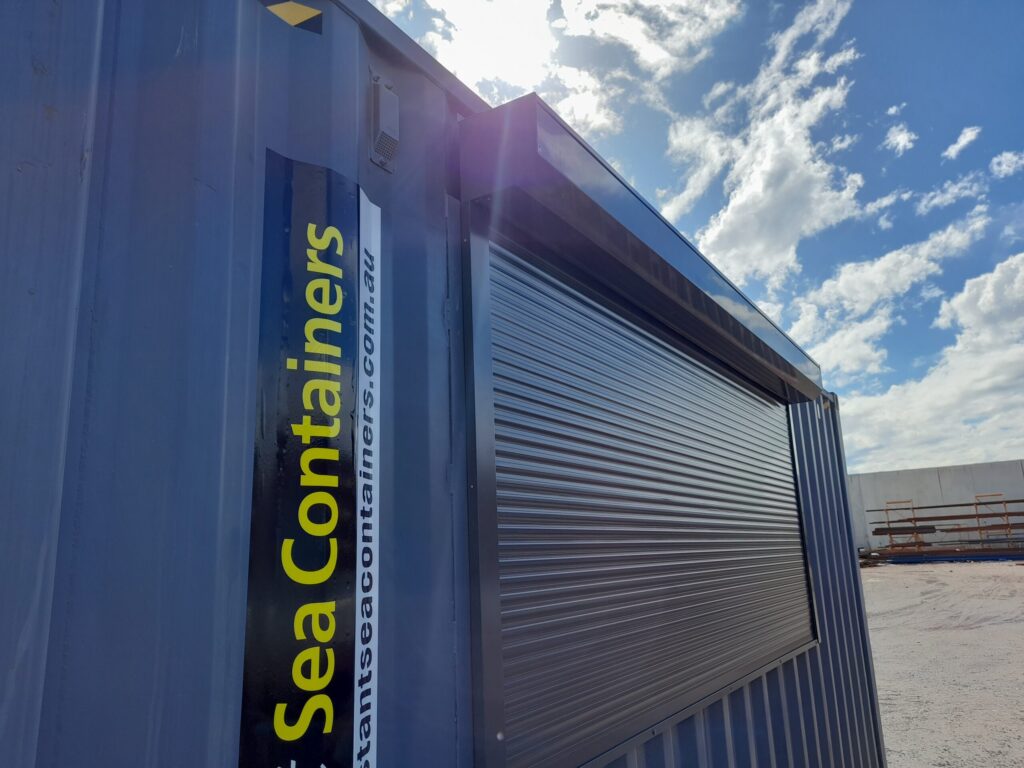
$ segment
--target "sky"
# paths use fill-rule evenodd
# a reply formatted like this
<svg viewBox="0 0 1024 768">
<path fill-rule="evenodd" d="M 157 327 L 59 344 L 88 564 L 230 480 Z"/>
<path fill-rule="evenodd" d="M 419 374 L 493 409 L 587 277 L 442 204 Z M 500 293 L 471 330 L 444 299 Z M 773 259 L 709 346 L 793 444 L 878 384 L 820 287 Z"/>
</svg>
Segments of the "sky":
<svg viewBox="0 0 1024 768">
<path fill-rule="evenodd" d="M 376 6 L 494 106 L 535 90 L 636 188 L 822 366 L 825 386 L 839 395 L 848 465 L 851 473 L 1024 458 L 1024 97 L 1024 4 L 1016 0 L 813 0 L 793 3 L 762 0 L 375 0 Z"/>
</svg>

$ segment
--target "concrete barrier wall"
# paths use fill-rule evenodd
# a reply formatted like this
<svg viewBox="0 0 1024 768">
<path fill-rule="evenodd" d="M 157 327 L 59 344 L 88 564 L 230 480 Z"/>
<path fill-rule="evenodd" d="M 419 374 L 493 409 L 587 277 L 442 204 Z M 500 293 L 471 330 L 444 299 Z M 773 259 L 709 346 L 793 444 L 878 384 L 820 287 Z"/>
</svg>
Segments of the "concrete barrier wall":
<svg viewBox="0 0 1024 768">
<path fill-rule="evenodd" d="M 885 546 L 886 537 L 871 537 L 872 523 L 884 517 L 879 513 L 866 514 L 866 510 L 884 508 L 886 501 L 911 499 L 916 506 L 972 502 L 976 494 L 1003 493 L 1007 499 L 1024 499 L 1024 460 L 1013 460 L 964 465 L 848 475 L 848 483 L 855 544 L 857 548 Z"/>
</svg>

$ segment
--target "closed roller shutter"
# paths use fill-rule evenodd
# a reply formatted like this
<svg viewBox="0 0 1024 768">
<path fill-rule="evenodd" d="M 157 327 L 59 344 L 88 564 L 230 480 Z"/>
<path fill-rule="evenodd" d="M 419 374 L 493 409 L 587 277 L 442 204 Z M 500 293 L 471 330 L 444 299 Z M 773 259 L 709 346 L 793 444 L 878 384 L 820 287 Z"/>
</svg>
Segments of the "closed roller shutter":
<svg viewBox="0 0 1024 768">
<path fill-rule="evenodd" d="M 813 639 L 786 407 L 726 377 L 677 348 L 494 245 L 490 268 L 501 633 L 506 756 L 510 766 L 560 765 L 621 740 L 644 728 L 754 671 Z"/>
</svg>

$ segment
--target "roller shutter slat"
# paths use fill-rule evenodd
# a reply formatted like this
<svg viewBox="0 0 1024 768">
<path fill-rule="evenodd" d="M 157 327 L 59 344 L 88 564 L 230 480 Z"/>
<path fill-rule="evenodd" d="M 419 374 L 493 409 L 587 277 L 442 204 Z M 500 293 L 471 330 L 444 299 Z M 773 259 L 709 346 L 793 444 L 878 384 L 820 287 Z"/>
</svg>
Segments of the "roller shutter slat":
<svg viewBox="0 0 1024 768">
<path fill-rule="evenodd" d="M 507 761 L 510 766 L 560 765 L 560 756 L 617 729 L 620 724 L 671 707 L 679 710 L 813 639 L 786 407 L 760 392 L 746 388 L 670 344 L 494 245 L 491 254 L 491 304 L 499 574 Z"/>
</svg>

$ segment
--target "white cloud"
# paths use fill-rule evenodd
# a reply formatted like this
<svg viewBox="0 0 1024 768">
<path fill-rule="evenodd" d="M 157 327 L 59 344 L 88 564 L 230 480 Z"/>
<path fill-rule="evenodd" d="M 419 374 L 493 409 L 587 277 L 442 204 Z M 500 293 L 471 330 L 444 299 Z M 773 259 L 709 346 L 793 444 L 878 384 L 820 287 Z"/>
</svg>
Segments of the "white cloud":
<svg viewBox="0 0 1024 768">
<path fill-rule="evenodd" d="M 1009 246 L 1015 246 L 1017 243 L 1024 242 L 1024 202 L 1008 206 L 1003 209 L 1002 224 L 1003 225 L 1000 233 L 1000 242 Z"/>
<path fill-rule="evenodd" d="M 871 216 L 878 212 L 889 208 L 898 201 L 907 199 L 907 193 L 900 190 L 896 190 L 882 197 L 876 199 L 864 205 L 862 211 L 865 216 Z"/>
<path fill-rule="evenodd" d="M 779 324 L 785 307 L 782 303 L 765 301 L 762 301 L 757 303 L 759 307 L 774 323 Z"/>
<path fill-rule="evenodd" d="M 811 140 L 814 129 L 845 107 L 851 83 L 838 73 L 860 56 L 850 43 L 830 53 L 827 48 L 851 4 L 845 0 L 818 0 L 803 7 L 791 24 L 770 38 L 771 54 L 750 84 L 719 81 L 704 95 L 703 106 L 710 114 L 675 118 L 669 130 L 667 155 L 682 170 L 680 185 L 674 190 L 658 190 L 663 214 L 676 222 L 722 177 L 726 203 L 696 234 L 697 244 L 722 270 L 741 285 L 760 279 L 768 292 L 764 298 L 775 303 L 788 277 L 801 269 L 797 250 L 801 241 L 848 219 L 876 217 L 880 228 L 890 229 L 894 220 L 883 212 L 895 203 L 909 199 L 913 194 L 901 189 L 863 204 L 857 199 L 864 182 L 863 176 L 831 161 L 831 155 L 849 148 L 859 137 L 851 134 L 835 135 L 829 143 Z M 901 153 L 912 147 L 917 137 L 904 125 L 893 137 L 894 149 Z"/>
<path fill-rule="evenodd" d="M 968 216 L 928 236 L 925 240 L 903 246 L 873 260 L 843 264 L 834 275 L 793 303 L 799 307 L 798 317 L 790 329 L 790 335 L 798 342 L 809 346 L 814 357 L 840 385 L 860 376 L 881 371 L 887 354 L 879 345 L 881 338 L 899 318 L 893 308 L 916 285 L 941 272 L 943 260 L 963 254 L 984 235 L 991 221 L 985 206 L 977 206 Z"/>
<path fill-rule="evenodd" d="M 977 206 L 968 216 L 933 233 L 924 240 L 895 249 L 874 260 L 848 263 L 841 266 L 833 277 L 826 280 L 816 289 L 806 295 L 805 300 L 829 311 L 841 312 L 848 316 L 859 317 L 883 301 L 903 295 L 915 284 L 941 271 L 940 261 L 963 253 L 983 236 L 991 222 L 986 206 Z"/>
<path fill-rule="evenodd" d="M 988 184 L 984 177 L 978 171 L 959 177 L 956 181 L 947 180 L 941 187 L 921 195 L 916 207 L 916 214 L 925 215 L 934 209 L 946 207 L 963 198 L 982 199 L 988 191 Z"/>
<path fill-rule="evenodd" d="M 887 116 L 898 116 L 906 106 L 908 102 L 902 102 L 902 104 L 890 106 L 886 111 Z"/>
<path fill-rule="evenodd" d="M 889 128 L 882 146 L 893 151 L 897 156 L 901 156 L 907 151 L 912 149 L 919 136 L 911 131 L 905 123 L 900 123 Z"/>
<path fill-rule="evenodd" d="M 850 469 L 859 472 L 1016 458 L 1024 453 L 1024 391 L 1024 260 L 1024 253 L 1009 257 L 989 273 L 967 281 L 960 293 L 943 303 L 936 325 L 958 331 L 955 341 L 941 352 L 937 363 L 922 376 L 890 387 L 882 394 L 850 396 L 842 402 L 845 441 Z"/>
<path fill-rule="evenodd" d="M 812 139 L 812 130 L 845 104 L 851 82 L 835 73 L 859 57 L 852 45 L 829 54 L 824 51 L 850 6 L 849 0 L 819 0 L 804 7 L 789 25 L 770 39 L 771 54 L 749 84 L 716 83 L 705 97 L 706 109 L 719 104 L 711 115 L 675 119 L 669 131 L 669 157 L 683 168 L 681 189 L 665 199 L 663 210 L 667 218 L 677 221 L 720 175 L 724 174 L 725 205 L 696 236 L 701 248 L 728 276 L 742 284 L 753 278 L 765 279 L 770 293 L 780 287 L 788 275 L 799 270 L 796 248 L 801 240 L 860 213 L 856 197 L 864 178 L 827 161 L 828 146 Z M 848 146 L 853 137 L 839 137 L 838 147 Z M 735 117 L 746 118 L 737 130 Z"/>
<path fill-rule="evenodd" d="M 828 340 L 812 346 L 809 350 L 810 355 L 822 366 L 823 370 L 832 372 L 835 385 L 844 383 L 855 375 L 876 374 L 883 372 L 887 353 L 879 345 L 879 341 L 890 329 L 893 323 L 892 307 L 884 306 L 864 319 L 844 324 L 834 330 Z"/>
<path fill-rule="evenodd" d="M 828 113 L 844 105 L 849 85 L 847 80 L 841 79 L 831 86 L 820 88 L 803 100 L 794 95 L 774 106 L 757 105 L 758 114 L 749 126 L 725 183 L 729 197 L 727 203 L 698 235 L 700 248 L 732 278 L 742 283 L 752 277 L 764 278 L 773 286 L 780 286 L 789 273 L 799 270 L 796 249 L 800 241 L 858 213 L 856 195 L 863 183 L 861 175 L 842 171 L 823 158 L 811 138 L 811 129 Z"/>
<path fill-rule="evenodd" d="M 553 70 L 552 79 L 544 94 L 561 117 L 583 135 L 592 135 L 617 133 L 622 127 L 621 116 L 611 107 L 611 100 L 619 95 L 620 89 L 609 79 L 603 81 L 588 71 L 573 67 L 562 65 Z"/>
<path fill-rule="evenodd" d="M 589 136 L 617 132 L 621 127 L 621 115 L 612 107 L 612 100 L 621 92 L 611 78 L 602 79 L 592 72 L 557 63 L 559 41 L 548 20 L 551 0 L 424 0 L 433 13 L 433 29 L 426 33 L 423 42 L 446 67 L 473 87 L 493 105 L 535 89 L 578 131 Z"/>
<path fill-rule="evenodd" d="M 674 162 L 689 166 L 682 192 L 667 198 L 662 207 L 663 215 L 671 221 L 686 213 L 742 149 L 741 143 L 716 129 L 712 122 L 704 118 L 685 118 L 674 121 L 669 130 L 667 154 Z"/>
<path fill-rule="evenodd" d="M 484 97 L 497 103 L 509 88 L 517 94 L 535 88 L 549 76 L 557 41 L 547 19 L 550 0 L 425 0 L 426 6 L 434 13 L 433 28 L 424 35 L 423 42 L 448 69 L 481 92 Z"/>
<path fill-rule="evenodd" d="M 859 136 L 855 135 L 846 134 L 844 135 L 834 137 L 831 142 L 830 149 L 832 153 L 843 151 L 849 148 L 859 140 Z"/>
<path fill-rule="evenodd" d="M 386 15 L 393 18 L 405 10 L 409 5 L 411 0 L 373 0 L 373 4 Z"/>
<path fill-rule="evenodd" d="M 1007 151 L 999 154 L 992 159 L 990 165 L 990 172 L 997 178 L 1003 178 L 1011 176 L 1024 169 L 1024 152 L 1013 152 Z"/>
<path fill-rule="evenodd" d="M 702 102 L 705 108 L 709 108 L 712 104 L 726 95 L 735 89 L 735 83 L 731 82 L 720 81 L 715 83 L 711 89 L 703 98 Z"/>
<path fill-rule="evenodd" d="M 998 347 L 1002 344 L 1014 340 L 1024 341 L 1024 253 L 1020 253 L 999 264 L 992 272 L 966 281 L 962 291 L 942 304 L 934 326 L 945 329 L 961 327 L 961 337 L 979 346 Z"/>
<path fill-rule="evenodd" d="M 590 137 L 618 132 L 622 126 L 622 116 L 616 105 L 624 91 L 622 83 L 630 83 L 631 92 L 665 112 L 672 113 L 657 82 L 668 75 L 691 67 L 711 53 L 711 41 L 742 13 L 741 0 L 566 0 L 559 5 L 551 0 L 423 0 L 432 26 L 421 42 L 449 69 L 475 89 L 494 106 L 535 89 L 577 130 Z M 568 65 L 561 58 L 561 44 L 584 38 L 622 45 L 624 68 L 584 69 Z M 391 15 L 406 7 L 408 0 L 375 0 L 376 4 Z M 563 15 L 550 21 L 548 16 L 560 7 Z"/>
<path fill-rule="evenodd" d="M 815 40 L 809 54 L 803 61 L 803 67 L 798 60 L 796 69 L 802 70 L 803 75 L 814 75 L 813 67 L 808 66 L 812 61 L 820 63 L 820 47 L 835 35 L 839 25 L 850 9 L 850 0 L 817 0 L 801 9 L 790 26 L 772 36 L 770 42 L 774 50 L 771 59 L 761 68 L 753 85 L 755 95 L 762 98 L 768 96 L 772 88 L 785 82 L 784 75 L 786 69 L 793 63 L 796 44 L 803 38 L 813 33 Z"/>
<path fill-rule="evenodd" d="M 943 151 L 942 157 L 951 160 L 955 160 L 966 147 L 977 139 L 982 130 L 980 126 L 970 126 L 963 128 L 956 141 Z"/>
<path fill-rule="evenodd" d="M 591 37 L 604 41 L 623 45 L 630 50 L 639 65 L 659 79 L 679 71 L 688 70 L 711 54 L 711 41 L 742 13 L 742 3 L 738 0 L 561 0 L 564 22 L 559 26 L 569 35 Z"/>
</svg>

